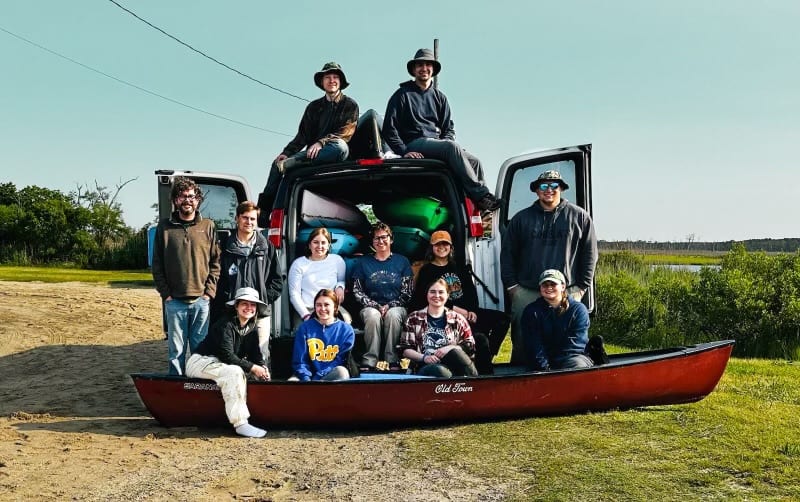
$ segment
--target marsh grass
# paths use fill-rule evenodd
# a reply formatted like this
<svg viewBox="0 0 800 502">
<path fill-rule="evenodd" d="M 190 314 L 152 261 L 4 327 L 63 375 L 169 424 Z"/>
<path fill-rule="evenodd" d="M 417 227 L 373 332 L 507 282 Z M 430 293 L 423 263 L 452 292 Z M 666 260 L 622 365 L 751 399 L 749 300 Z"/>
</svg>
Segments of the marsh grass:
<svg viewBox="0 0 800 502">
<path fill-rule="evenodd" d="M 111 271 L 89 270 L 75 268 L 53 267 L 7 266 L 0 266 L 0 280 L 27 282 L 36 281 L 52 283 L 59 282 L 74 282 L 103 283 L 111 285 L 120 285 L 150 287 L 154 286 L 151 273 L 147 270 L 117 270 Z"/>
<path fill-rule="evenodd" d="M 510 500 L 682 500 L 686 499 L 793 500 L 800 498 L 800 428 L 796 425 L 800 410 L 800 365 L 778 361 L 732 359 L 718 387 L 705 399 L 697 403 L 560 417 L 553 417 L 459 426 L 444 429 L 420 431 L 409 443 L 408 460 L 411 464 L 465 469 L 513 494 Z"/>
</svg>

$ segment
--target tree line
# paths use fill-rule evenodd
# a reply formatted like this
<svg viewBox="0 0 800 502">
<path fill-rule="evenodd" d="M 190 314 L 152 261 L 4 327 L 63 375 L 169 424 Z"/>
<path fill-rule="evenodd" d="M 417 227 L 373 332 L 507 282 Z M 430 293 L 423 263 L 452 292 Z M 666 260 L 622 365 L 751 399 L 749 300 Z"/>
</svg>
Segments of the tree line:
<svg viewBox="0 0 800 502">
<path fill-rule="evenodd" d="M 598 241 L 598 246 L 601 251 L 677 251 L 685 252 L 689 251 L 723 253 L 730 251 L 737 245 L 742 245 L 745 250 L 753 252 L 759 251 L 770 252 L 787 252 L 792 253 L 800 250 L 800 238 L 762 239 L 751 239 L 740 241 L 697 242 L 690 234 L 684 242 L 661 242 L 637 240 L 615 241 Z"/>
<path fill-rule="evenodd" d="M 124 223 L 121 206 L 117 199 L 119 193 L 130 180 L 116 186 L 114 190 L 96 183 L 94 187 L 79 185 L 75 190 L 68 193 L 36 186 L 30 186 L 20 189 L 10 182 L 0 184 L 0 263 L 21 265 L 68 264 L 83 268 L 114 269 L 146 269 L 146 227 L 138 230 L 129 227 Z"/>
</svg>

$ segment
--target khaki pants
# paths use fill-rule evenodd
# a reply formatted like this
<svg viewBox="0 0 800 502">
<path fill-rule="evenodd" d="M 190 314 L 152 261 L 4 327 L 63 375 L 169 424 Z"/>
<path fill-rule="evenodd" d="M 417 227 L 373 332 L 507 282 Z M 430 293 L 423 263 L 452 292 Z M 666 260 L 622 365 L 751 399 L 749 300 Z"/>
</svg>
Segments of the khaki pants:
<svg viewBox="0 0 800 502">
<path fill-rule="evenodd" d="M 250 415 L 246 403 L 246 377 L 242 368 L 238 366 L 225 364 L 219 361 L 216 357 L 193 354 L 186 363 L 186 373 L 188 377 L 209 379 L 214 381 L 220 388 L 225 404 L 226 415 L 234 428 L 246 423 Z"/>
</svg>

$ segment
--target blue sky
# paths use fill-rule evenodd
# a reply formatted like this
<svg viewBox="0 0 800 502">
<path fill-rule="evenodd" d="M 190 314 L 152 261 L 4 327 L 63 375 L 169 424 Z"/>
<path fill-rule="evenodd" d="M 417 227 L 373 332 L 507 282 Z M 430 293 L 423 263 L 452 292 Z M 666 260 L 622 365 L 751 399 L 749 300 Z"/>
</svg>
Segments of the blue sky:
<svg viewBox="0 0 800 502">
<path fill-rule="evenodd" d="M 533 149 L 593 143 L 594 220 L 600 239 L 685 240 L 691 233 L 699 240 L 797 237 L 793 216 L 800 178 L 793 152 L 800 141 L 800 38 L 796 35 L 800 1 L 563 1 L 559 2 L 501 1 L 474 3 L 461 1 L 345 2 L 195 1 L 117 0 L 138 15 L 223 62 L 280 89 L 312 100 L 321 94 L 311 79 L 327 60 L 340 62 L 352 84 L 346 91 L 364 109 L 384 110 L 388 97 L 407 76 L 404 63 L 420 48 L 440 39 L 441 85 L 453 109 L 458 140 L 482 160 L 492 187 L 503 159 Z M 290 138 L 205 115 L 116 82 L 0 31 L 0 56 L 5 65 L 0 84 L 0 180 L 68 191 L 79 185 L 112 185 L 136 177 L 120 194 L 126 223 L 137 228 L 152 219 L 155 199 L 154 169 L 186 169 L 237 173 L 246 177 L 257 192 L 264 184 L 268 165 Z M 241 122 L 293 135 L 306 103 L 235 75 L 147 26 L 107 0 L 4 0 L 0 5 L 0 27 L 93 68 L 156 93 Z"/>
</svg>

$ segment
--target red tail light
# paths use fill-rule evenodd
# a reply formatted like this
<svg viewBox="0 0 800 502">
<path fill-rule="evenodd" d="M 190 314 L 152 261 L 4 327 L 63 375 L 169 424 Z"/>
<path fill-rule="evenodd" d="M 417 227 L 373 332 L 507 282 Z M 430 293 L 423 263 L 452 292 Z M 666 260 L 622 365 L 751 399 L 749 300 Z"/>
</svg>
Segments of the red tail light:
<svg viewBox="0 0 800 502">
<path fill-rule="evenodd" d="M 470 199 L 465 199 L 465 205 L 467 213 L 469 216 L 469 231 L 470 237 L 482 237 L 484 230 L 480 211 Z"/>
<path fill-rule="evenodd" d="M 357 161 L 358 165 L 364 166 L 377 165 L 382 165 L 384 161 L 383 160 L 382 158 L 376 158 L 372 159 L 360 159 Z"/>
<path fill-rule="evenodd" d="M 273 209 L 270 214 L 270 219 L 268 231 L 268 240 L 276 249 L 281 247 L 281 237 L 283 228 L 284 215 L 285 211 L 282 209 Z"/>
</svg>

